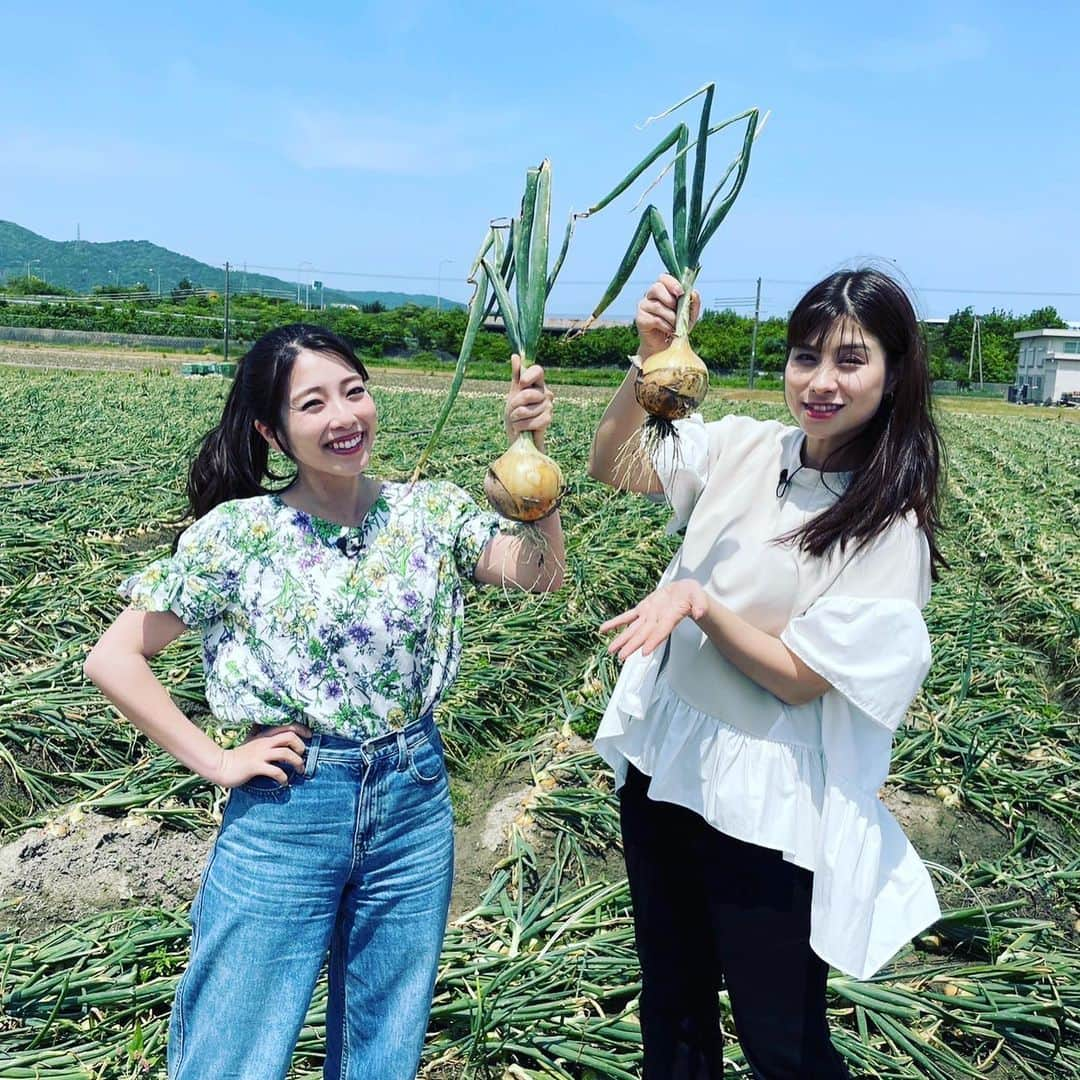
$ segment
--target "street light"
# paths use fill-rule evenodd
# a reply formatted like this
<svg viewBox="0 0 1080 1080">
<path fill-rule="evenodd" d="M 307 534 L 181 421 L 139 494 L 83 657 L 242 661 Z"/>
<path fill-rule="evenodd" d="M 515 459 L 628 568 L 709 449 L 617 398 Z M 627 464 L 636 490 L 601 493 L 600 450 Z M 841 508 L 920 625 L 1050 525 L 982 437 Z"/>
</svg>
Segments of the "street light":
<svg viewBox="0 0 1080 1080">
<path fill-rule="evenodd" d="M 454 259 L 445 258 L 440 260 L 438 264 L 437 277 L 436 306 L 437 312 L 441 310 L 441 289 L 442 267 L 445 264 L 452 264 Z"/>
<path fill-rule="evenodd" d="M 26 278 L 28 284 L 31 277 L 31 271 L 30 269 L 32 265 L 41 263 L 41 259 L 33 259 L 31 260 L 26 260 Z"/>
<path fill-rule="evenodd" d="M 160 278 L 155 272 L 155 268 L 148 268 L 148 274 L 155 274 L 156 291 L 158 296 L 160 297 Z"/>
<path fill-rule="evenodd" d="M 305 268 L 309 271 L 313 268 L 313 264 L 308 261 L 302 261 L 298 266 L 298 277 L 302 276 L 302 273 Z M 305 300 L 304 305 L 306 310 L 310 307 L 310 302 L 309 283 L 305 282 Z M 298 280 L 297 287 L 297 303 L 299 306 L 300 300 L 300 283 Z"/>
</svg>

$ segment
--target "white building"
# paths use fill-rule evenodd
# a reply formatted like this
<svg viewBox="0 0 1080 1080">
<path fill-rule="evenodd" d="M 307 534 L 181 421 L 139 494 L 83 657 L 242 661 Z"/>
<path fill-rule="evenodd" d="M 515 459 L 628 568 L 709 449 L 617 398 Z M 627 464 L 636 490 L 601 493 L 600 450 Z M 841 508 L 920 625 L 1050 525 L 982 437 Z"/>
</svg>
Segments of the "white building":
<svg viewBox="0 0 1080 1080">
<path fill-rule="evenodd" d="M 1020 342 L 1016 385 L 1019 389 L 1026 385 L 1028 389 L 1026 399 L 1032 402 L 1057 402 L 1063 394 L 1080 392 L 1080 329 L 1045 329 L 1015 333 L 1014 338 Z"/>
</svg>

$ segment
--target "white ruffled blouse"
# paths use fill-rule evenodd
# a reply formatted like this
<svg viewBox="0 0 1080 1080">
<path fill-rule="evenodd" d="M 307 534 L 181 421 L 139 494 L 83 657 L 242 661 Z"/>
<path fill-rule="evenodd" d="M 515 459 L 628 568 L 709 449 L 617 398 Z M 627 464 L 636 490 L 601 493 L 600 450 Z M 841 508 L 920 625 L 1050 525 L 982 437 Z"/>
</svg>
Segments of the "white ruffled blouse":
<svg viewBox="0 0 1080 1080">
<path fill-rule="evenodd" d="M 683 619 L 664 648 L 645 658 L 637 651 L 625 663 L 597 733 L 596 750 L 613 767 L 620 787 L 629 762 L 651 778 L 650 797 L 688 807 L 727 835 L 782 852 L 786 859 L 813 872 L 810 947 L 829 964 L 854 977 L 869 978 L 905 943 L 941 916 L 927 869 L 876 793 L 887 777 L 893 736 L 930 667 L 930 643 L 921 611 L 929 597 L 930 559 L 926 537 L 910 519 L 899 520 L 862 550 L 811 557 L 789 543 L 772 543 L 830 505 L 843 490 L 848 474 L 819 472 L 800 465 L 801 429 L 734 415 L 706 425 L 697 414 L 677 424 L 679 439 L 665 441 L 654 463 L 673 511 L 671 531 L 685 530 L 684 541 L 660 581 L 694 578 L 719 602 L 780 640 L 833 687 L 807 705 L 789 706 L 728 663 L 693 620 Z"/>
</svg>

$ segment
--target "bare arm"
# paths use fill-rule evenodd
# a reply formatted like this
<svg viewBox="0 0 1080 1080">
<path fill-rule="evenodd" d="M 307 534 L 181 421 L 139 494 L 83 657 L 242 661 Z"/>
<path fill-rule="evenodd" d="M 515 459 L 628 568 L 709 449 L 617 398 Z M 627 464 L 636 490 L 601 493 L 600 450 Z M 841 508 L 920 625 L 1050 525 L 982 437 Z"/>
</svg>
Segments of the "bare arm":
<svg viewBox="0 0 1080 1080">
<path fill-rule="evenodd" d="M 484 584 L 509 585 L 525 590 L 538 592 L 559 590 L 564 582 L 565 551 L 563 534 L 558 510 L 533 525 L 543 538 L 539 544 L 531 538 L 513 534 L 499 533 L 488 543 L 477 564 L 474 574 L 475 580 Z"/>
<path fill-rule="evenodd" d="M 662 486 L 651 464 L 633 456 L 647 415 L 636 399 L 634 387 L 637 371 L 633 365 L 602 416 L 590 450 L 588 473 L 593 478 L 621 490 L 645 494 L 660 494 Z M 638 357 L 643 360 L 666 347 L 674 331 L 676 304 L 683 290 L 677 279 L 665 273 L 652 285 L 638 305 L 635 320 L 639 338 Z M 691 324 L 697 320 L 701 300 L 696 293 L 692 297 Z"/>
<path fill-rule="evenodd" d="M 757 628 L 709 596 L 697 581 L 682 579 L 659 588 L 634 608 L 604 623 L 600 631 L 625 627 L 608 646 L 609 652 L 617 652 L 621 660 L 625 660 L 639 647 L 646 656 L 664 642 L 683 618 L 692 618 L 704 631 L 718 651 L 747 677 L 789 705 L 806 704 L 827 692 L 831 685 L 793 653 L 779 638 Z"/>
<path fill-rule="evenodd" d="M 540 535 L 540 543 L 526 536 L 499 533 L 488 543 L 474 570 L 474 578 L 480 583 L 511 586 L 530 591 L 553 591 L 561 588 L 564 580 L 565 554 L 564 538 L 558 510 L 533 525 Z M 543 452 L 546 432 L 553 416 L 553 393 L 545 386 L 543 367 L 535 364 L 522 371 L 519 356 L 511 357 L 512 377 L 504 418 L 508 438 L 512 441 L 525 431 L 531 431 L 537 449 Z"/>
<path fill-rule="evenodd" d="M 284 761 L 303 772 L 303 739 L 312 733 L 301 725 L 267 729 L 235 750 L 224 750 L 191 721 L 176 705 L 147 662 L 189 628 L 172 612 L 146 612 L 128 608 L 121 613 L 86 657 L 84 672 L 135 727 L 188 768 L 211 782 L 227 787 L 237 786 L 255 775 L 266 775 L 286 784 L 287 774 L 271 762 Z"/>
<path fill-rule="evenodd" d="M 637 368 L 632 366 L 602 416 L 591 446 L 588 463 L 588 476 L 619 490 L 643 494 L 659 494 L 663 490 L 660 480 L 650 462 L 633 454 L 639 442 L 641 428 L 647 416 L 646 412 L 637 402 L 634 389 Z"/>
<path fill-rule="evenodd" d="M 696 621 L 722 655 L 745 675 L 787 704 L 795 706 L 808 703 L 823 695 L 832 688 L 830 683 L 809 667 L 778 638 L 756 627 L 706 595 L 708 609 Z"/>
</svg>

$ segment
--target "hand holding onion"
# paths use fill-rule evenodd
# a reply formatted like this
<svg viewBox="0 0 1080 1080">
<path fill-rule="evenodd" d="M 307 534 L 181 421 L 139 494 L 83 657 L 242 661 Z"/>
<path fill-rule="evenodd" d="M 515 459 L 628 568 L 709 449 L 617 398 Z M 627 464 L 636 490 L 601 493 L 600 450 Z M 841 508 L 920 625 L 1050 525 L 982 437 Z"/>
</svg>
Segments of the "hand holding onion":
<svg viewBox="0 0 1080 1080">
<path fill-rule="evenodd" d="M 649 290 L 638 306 L 636 321 L 641 342 L 641 363 L 635 385 L 635 394 L 640 405 L 648 412 L 653 423 L 663 425 L 686 416 L 700 405 L 708 391 L 708 370 L 689 344 L 689 332 L 700 310 L 700 298 L 695 290 L 687 297 L 681 283 L 671 275 L 663 275 Z M 662 437 L 670 433 L 661 426 L 658 431 Z"/>
<path fill-rule="evenodd" d="M 662 274 L 647 291 L 636 307 L 635 324 L 639 339 L 638 354 L 643 361 L 668 347 L 675 333 L 677 304 L 683 293 L 682 287 L 676 278 L 669 274 Z M 700 315 L 700 296 L 695 289 L 691 296 L 691 309 L 689 317 L 689 329 L 695 325 Z"/>
<path fill-rule="evenodd" d="M 510 391 L 507 396 L 504 417 L 506 431 L 511 443 L 525 431 L 531 431 L 537 449 L 543 450 L 545 433 L 551 422 L 553 414 L 553 392 L 545 386 L 543 367 L 536 363 L 522 370 L 520 357 L 516 354 L 511 357 L 512 378 Z"/>
<path fill-rule="evenodd" d="M 557 463 L 541 452 L 545 433 L 551 421 L 553 394 L 545 387 L 543 367 L 534 364 L 522 370 L 520 357 L 516 354 L 511 358 L 512 378 L 505 411 L 505 423 L 508 435 L 513 440 L 510 449 L 490 465 L 485 482 L 485 492 L 490 503 L 503 516 L 519 522 L 532 522 L 542 519 L 557 509 L 564 485 L 563 475 Z"/>
</svg>

